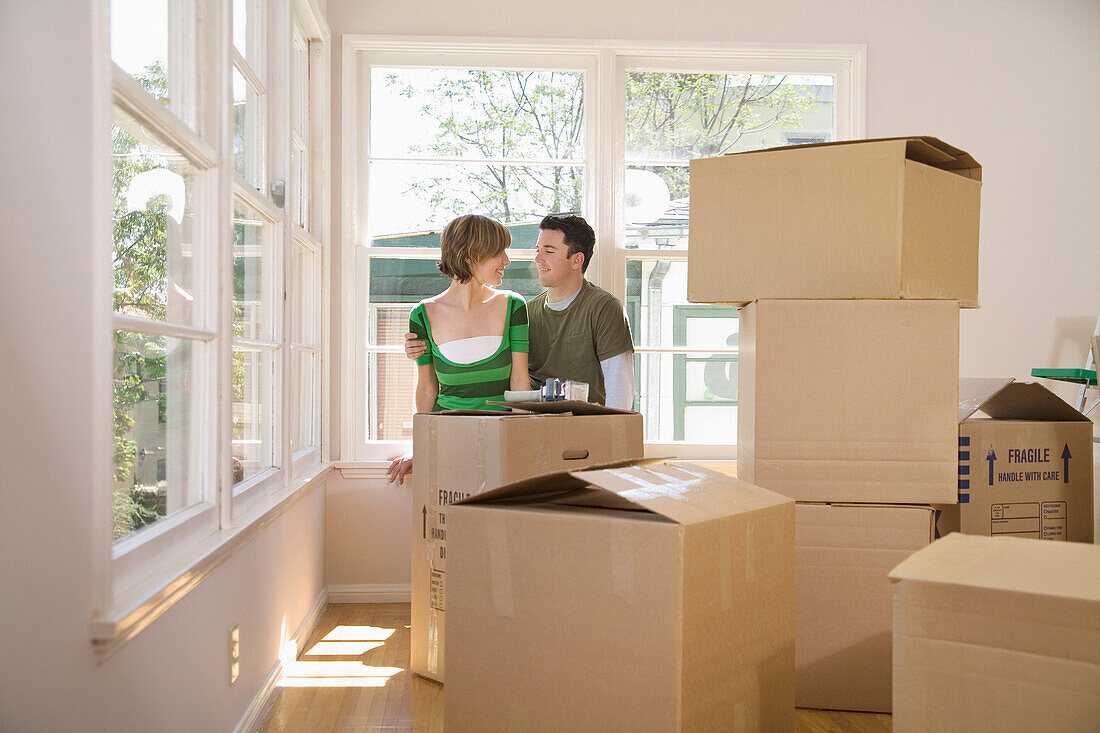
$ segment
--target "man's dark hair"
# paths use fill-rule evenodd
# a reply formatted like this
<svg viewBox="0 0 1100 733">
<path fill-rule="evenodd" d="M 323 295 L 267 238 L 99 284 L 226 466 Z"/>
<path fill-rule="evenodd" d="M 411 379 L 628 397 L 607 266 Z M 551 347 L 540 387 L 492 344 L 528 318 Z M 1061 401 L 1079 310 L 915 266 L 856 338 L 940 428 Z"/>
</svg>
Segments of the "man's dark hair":
<svg viewBox="0 0 1100 733">
<path fill-rule="evenodd" d="M 540 230 L 554 230 L 563 232 L 565 242 L 568 246 L 567 256 L 571 257 L 578 252 L 583 253 L 582 273 L 586 271 L 592 258 L 595 242 L 595 235 L 593 229 L 584 218 L 576 215 L 556 215 L 552 214 L 544 217 L 539 226 Z"/>
</svg>

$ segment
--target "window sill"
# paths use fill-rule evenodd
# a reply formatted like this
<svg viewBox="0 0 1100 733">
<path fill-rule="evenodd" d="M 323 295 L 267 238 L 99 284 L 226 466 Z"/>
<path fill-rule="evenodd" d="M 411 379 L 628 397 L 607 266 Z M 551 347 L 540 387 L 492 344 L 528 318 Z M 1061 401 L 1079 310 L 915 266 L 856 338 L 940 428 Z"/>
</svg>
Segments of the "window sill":
<svg viewBox="0 0 1100 733">
<path fill-rule="evenodd" d="M 93 617 L 90 628 L 97 663 L 105 661 L 127 642 L 135 637 L 243 547 L 273 521 L 323 483 L 331 472 L 332 464 L 326 463 L 317 466 L 307 474 L 296 479 L 287 488 L 272 494 L 234 526 L 214 533 L 188 558 L 185 564 L 148 582 L 125 597 L 117 598 L 111 607 Z"/>
<path fill-rule="evenodd" d="M 339 461 L 334 464 L 334 469 L 339 472 L 342 478 L 347 479 L 388 479 L 389 460 L 357 460 L 355 461 Z"/>
</svg>

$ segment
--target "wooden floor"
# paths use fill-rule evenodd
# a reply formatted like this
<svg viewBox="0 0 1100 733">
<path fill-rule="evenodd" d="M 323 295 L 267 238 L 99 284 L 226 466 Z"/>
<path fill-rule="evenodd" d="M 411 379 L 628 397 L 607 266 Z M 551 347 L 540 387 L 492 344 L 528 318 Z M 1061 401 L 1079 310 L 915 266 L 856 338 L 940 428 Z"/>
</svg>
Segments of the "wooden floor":
<svg viewBox="0 0 1100 733">
<path fill-rule="evenodd" d="M 354 731 L 418 731 L 438 733 L 443 730 L 443 687 L 408 672 L 410 607 L 407 603 L 387 604 L 329 604 L 295 664 L 286 670 L 280 691 L 264 723 L 262 733 L 300 731 L 314 733 Z M 795 730 L 801 733 L 890 733 L 891 715 L 797 709 Z"/>
</svg>

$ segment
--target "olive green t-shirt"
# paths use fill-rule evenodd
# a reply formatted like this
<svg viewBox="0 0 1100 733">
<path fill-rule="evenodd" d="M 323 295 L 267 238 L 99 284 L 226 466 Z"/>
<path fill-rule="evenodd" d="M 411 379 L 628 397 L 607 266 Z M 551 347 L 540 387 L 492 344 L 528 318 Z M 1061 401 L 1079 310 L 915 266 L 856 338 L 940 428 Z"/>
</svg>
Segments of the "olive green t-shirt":
<svg viewBox="0 0 1100 733">
<path fill-rule="evenodd" d="M 634 349 L 629 326 L 622 303 L 610 293 L 585 280 L 574 300 L 564 310 L 555 311 L 547 307 L 545 291 L 528 302 L 530 356 L 529 369 L 534 384 L 539 387 L 550 377 L 578 380 L 589 384 L 589 400 L 603 404 L 606 398 L 605 386 L 599 362 Z"/>
</svg>

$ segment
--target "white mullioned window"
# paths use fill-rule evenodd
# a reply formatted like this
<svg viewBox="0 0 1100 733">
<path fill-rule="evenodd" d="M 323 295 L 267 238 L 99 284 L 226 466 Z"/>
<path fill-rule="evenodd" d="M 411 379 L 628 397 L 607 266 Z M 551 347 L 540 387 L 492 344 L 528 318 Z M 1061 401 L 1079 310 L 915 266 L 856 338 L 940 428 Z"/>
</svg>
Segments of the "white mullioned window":
<svg viewBox="0 0 1100 733">
<path fill-rule="evenodd" d="M 674 47 L 667 45 L 445 40 L 351 37 L 344 62 L 345 193 L 354 201 L 355 217 L 344 223 L 345 257 L 357 265 L 344 284 L 356 294 L 344 304 L 355 315 L 345 336 L 353 345 L 344 389 L 357 408 L 345 419 L 343 455 L 366 460 L 385 458 L 403 450 L 411 436 L 413 365 L 403 356 L 402 339 L 411 306 L 447 286 L 433 266 L 438 257 L 438 231 L 450 218 L 465 213 L 485 213 L 508 225 L 514 238 L 503 286 L 531 297 L 540 291 L 530 260 L 539 222 L 546 213 L 579 213 L 597 230 L 597 249 L 586 277 L 623 300 L 635 339 L 635 408 L 644 414 L 649 451 L 696 458 L 733 458 L 736 441 L 737 314 L 734 308 L 686 302 L 690 159 L 805 140 L 842 140 L 862 135 L 863 47 L 850 46 L 731 49 L 727 46 Z"/>
<path fill-rule="evenodd" d="M 315 182 L 325 172 L 310 151 L 326 154 L 328 31 L 313 0 L 107 0 L 100 0 L 108 11 L 112 109 L 111 148 L 113 304 L 112 329 L 113 469 L 110 478 L 111 534 L 95 541 L 106 560 L 97 560 L 96 612 L 91 631 L 105 650 L 131 637 L 191 586 L 173 582 L 213 551 L 227 551 L 238 532 L 320 468 L 326 202 Z M 307 50 L 303 65 L 286 60 L 298 46 Z M 289 198 L 285 201 L 275 182 L 284 182 Z M 291 159 L 307 161 L 296 169 Z"/>
<path fill-rule="evenodd" d="M 312 15 L 295 8 L 291 27 L 290 78 L 290 212 L 290 325 L 290 360 L 289 449 L 295 472 L 320 460 L 322 417 L 323 316 L 322 285 L 328 254 L 324 242 L 324 212 L 327 208 L 327 185 L 312 185 L 313 181 L 323 181 L 327 171 L 322 165 L 326 152 L 324 125 L 327 115 L 316 112 L 328 102 L 323 84 L 328 61 L 325 44 L 320 40 L 325 34 L 315 23 Z"/>
<path fill-rule="evenodd" d="M 368 56 L 362 87 L 365 107 L 371 110 L 360 157 L 364 173 L 358 201 L 364 225 L 356 240 L 357 281 L 355 355 L 357 389 L 355 434 L 360 444 L 369 443 L 389 451 L 410 440 L 414 370 L 401 349 L 410 311 L 418 301 L 443 291 L 448 281 L 438 272 L 439 232 L 448 221 L 464 213 L 483 213 L 497 218 L 512 231 L 511 264 L 502 285 L 530 297 L 540 292 L 533 260 L 538 221 L 549 211 L 591 212 L 595 172 L 591 155 L 596 146 L 594 97 L 588 93 L 595 74 L 595 55 L 438 54 L 426 59 L 407 54 L 374 53 Z"/>
</svg>

